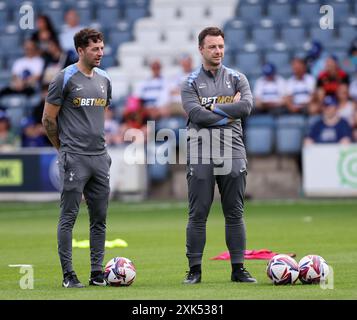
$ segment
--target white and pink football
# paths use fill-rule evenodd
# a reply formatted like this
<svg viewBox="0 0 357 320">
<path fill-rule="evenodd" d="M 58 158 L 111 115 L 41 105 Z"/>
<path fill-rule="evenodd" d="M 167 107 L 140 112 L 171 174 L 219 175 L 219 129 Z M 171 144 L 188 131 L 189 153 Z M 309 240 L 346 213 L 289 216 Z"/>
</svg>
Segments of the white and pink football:
<svg viewBox="0 0 357 320">
<path fill-rule="evenodd" d="M 297 262 L 291 257 L 287 255 L 283 254 L 278 254 L 271 258 L 267 266 L 267 273 L 268 277 L 272 280 L 273 284 L 278 285 L 294 284 L 299 276 L 299 268 Z"/>
<path fill-rule="evenodd" d="M 127 286 L 131 285 L 134 281 L 136 277 L 136 269 L 132 261 L 127 258 L 123 257 L 115 257 L 108 262 L 105 267 L 104 276 L 108 284 L 112 286 Z"/>
<path fill-rule="evenodd" d="M 299 262 L 299 277 L 300 281 L 304 284 L 318 284 L 326 281 L 329 273 L 329 267 L 327 263 L 321 256 L 317 255 L 307 255 L 302 258 Z"/>
</svg>

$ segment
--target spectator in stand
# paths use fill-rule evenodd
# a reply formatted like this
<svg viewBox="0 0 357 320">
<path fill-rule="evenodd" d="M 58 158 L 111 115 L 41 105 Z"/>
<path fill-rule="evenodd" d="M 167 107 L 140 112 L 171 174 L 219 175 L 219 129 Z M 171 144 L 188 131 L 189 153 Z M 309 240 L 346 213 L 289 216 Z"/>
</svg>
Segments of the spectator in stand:
<svg viewBox="0 0 357 320">
<path fill-rule="evenodd" d="M 317 81 L 317 92 L 319 100 L 322 102 L 325 96 L 337 96 L 337 92 L 338 88 L 341 84 L 349 84 L 349 78 L 347 73 L 340 68 L 337 59 L 334 55 L 330 55 L 326 60 L 325 69 L 319 74 Z"/>
<path fill-rule="evenodd" d="M 313 75 L 316 80 L 318 76 L 321 72 L 322 72 L 325 67 L 325 65 L 326 59 L 328 54 L 325 52 L 323 47 L 319 41 L 313 41 L 311 45 L 311 47 L 305 59 L 308 69 L 309 73 Z"/>
<path fill-rule="evenodd" d="M 24 56 L 20 58 L 16 59 L 12 67 L 12 76 L 10 85 L 0 91 L 0 96 L 17 93 L 22 94 L 31 95 L 36 92 L 38 88 L 41 76 L 43 71 L 44 63 L 43 59 L 40 57 L 37 45 L 33 40 L 26 40 L 23 47 L 24 49 Z"/>
<path fill-rule="evenodd" d="M 7 151 L 12 150 L 19 146 L 19 142 L 16 136 L 12 133 L 10 129 L 11 129 L 10 121 L 5 111 L 1 110 L 0 111 L 0 151 Z"/>
<path fill-rule="evenodd" d="M 160 106 L 164 106 L 167 110 L 167 113 L 171 116 L 187 116 L 182 106 L 181 95 L 181 86 L 184 81 L 193 71 L 193 62 L 192 57 L 188 54 L 182 54 L 179 58 L 179 62 L 181 69 L 178 74 L 171 79 L 169 81 L 167 88 L 163 90 L 158 103 Z"/>
<path fill-rule="evenodd" d="M 45 60 L 48 54 L 48 50 L 49 40 L 53 40 L 58 42 L 58 37 L 54 27 L 49 17 L 45 15 L 39 15 L 36 20 L 36 31 L 32 34 L 31 39 L 36 42 L 37 45 L 40 51 L 40 54 Z"/>
<path fill-rule="evenodd" d="M 346 144 L 352 142 L 352 129 L 346 120 L 342 119 L 338 114 L 338 102 L 334 96 L 326 96 L 323 101 L 323 105 L 322 107 L 323 111 L 322 118 L 316 122 L 315 121 L 309 129 L 309 133 L 305 139 L 304 144 L 307 145 L 315 143 L 341 143 Z"/>
<path fill-rule="evenodd" d="M 122 139 L 123 141 L 126 130 L 131 129 L 136 129 L 142 132 L 136 136 L 135 141 L 138 142 L 142 142 L 146 141 L 148 126 L 147 128 L 148 114 L 147 109 L 143 106 L 143 102 L 138 98 L 134 96 L 129 96 L 124 107 L 122 122 L 120 129 Z"/>
<path fill-rule="evenodd" d="M 293 74 L 294 75 L 287 80 L 286 89 L 286 106 L 290 113 L 299 113 L 306 114 L 309 112 L 309 108 L 315 88 L 315 78 L 311 75 L 306 72 L 306 65 L 304 60 L 300 58 L 294 58 L 291 63 Z"/>
<path fill-rule="evenodd" d="M 349 95 L 348 86 L 345 84 L 341 84 L 338 89 L 337 91 L 338 105 L 338 113 L 340 117 L 344 119 L 353 127 L 355 124 L 354 113 L 355 115 L 355 104 L 350 100 Z"/>
<path fill-rule="evenodd" d="M 59 42 L 52 39 L 48 43 L 47 53 L 48 53 L 45 59 L 42 80 L 42 84 L 47 85 L 49 84 L 56 74 L 66 67 L 76 62 L 67 52 L 64 52 L 60 46 Z"/>
<path fill-rule="evenodd" d="M 22 122 L 22 147 L 45 147 L 50 146 L 47 136 L 43 127 L 41 123 L 36 123 L 35 119 L 31 118 L 33 117 L 27 117 L 29 118 L 24 118 Z"/>
<path fill-rule="evenodd" d="M 254 89 L 255 109 L 253 112 L 258 113 L 270 113 L 276 115 L 286 113 L 286 109 L 284 105 L 284 101 L 286 89 L 286 82 L 284 78 L 276 74 L 276 68 L 274 64 L 270 63 L 267 63 L 263 65 L 262 71 L 263 75 L 257 79 Z"/>
<path fill-rule="evenodd" d="M 80 18 L 76 10 L 72 8 L 65 13 L 65 23 L 62 28 L 59 38 L 60 38 L 60 44 L 64 51 L 69 53 L 71 59 L 76 59 L 78 58 L 74 45 L 74 40 L 73 42 L 74 35 L 82 29 L 84 28 L 80 23 Z"/>
<path fill-rule="evenodd" d="M 167 90 L 168 84 L 166 80 L 161 73 L 162 66 L 159 60 L 153 60 L 150 64 L 150 66 L 152 73 L 151 77 L 141 82 L 135 90 L 134 95 L 135 96 L 142 100 L 143 105 L 147 112 L 149 120 L 157 120 L 163 117 L 167 117 L 167 111 L 164 107 L 159 105 L 159 100 L 161 95 L 164 90 Z"/>
</svg>

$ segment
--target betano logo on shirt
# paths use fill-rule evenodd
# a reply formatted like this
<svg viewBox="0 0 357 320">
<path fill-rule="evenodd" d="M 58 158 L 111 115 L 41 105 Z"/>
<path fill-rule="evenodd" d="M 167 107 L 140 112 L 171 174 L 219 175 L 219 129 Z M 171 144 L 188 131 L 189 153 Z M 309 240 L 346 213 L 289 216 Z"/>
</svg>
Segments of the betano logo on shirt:
<svg viewBox="0 0 357 320">
<path fill-rule="evenodd" d="M 77 97 L 73 99 L 73 105 L 76 107 L 81 107 L 79 106 L 85 107 L 90 106 L 101 107 L 105 107 L 107 102 L 106 99 L 100 98 L 83 98 Z"/>
<path fill-rule="evenodd" d="M 202 105 L 209 103 L 218 104 L 233 103 L 234 97 L 235 96 L 216 96 L 214 97 L 200 97 L 201 103 Z"/>
</svg>

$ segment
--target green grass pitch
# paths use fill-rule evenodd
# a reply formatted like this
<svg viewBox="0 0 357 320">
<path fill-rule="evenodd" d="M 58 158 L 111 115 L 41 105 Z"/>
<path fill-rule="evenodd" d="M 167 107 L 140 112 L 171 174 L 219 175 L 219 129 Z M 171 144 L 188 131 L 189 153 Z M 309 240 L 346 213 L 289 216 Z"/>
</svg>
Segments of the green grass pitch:
<svg viewBox="0 0 357 320">
<path fill-rule="evenodd" d="M 357 201 L 254 202 L 246 202 L 245 217 L 247 232 L 247 249 L 259 249 L 266 248 L 279 253 L 297 253 L 296 261 L 308 254 L 320 254 L 333 267 L 334 275 L 333 289 L 323 289 L 318 285 L 302 285 L 299 281 L 293 286 L 273 286 L 267 276 L 265 271 L 267 260 L 246 260 L 247 269 L 258 279 L 259 284 L 248 284 L 234 283 L 230 281 L 230 261 L 213 261 L 208 259 L 226 250 L 224 235 L 224 221 L 219 202 L 213 204 L 208 221 L 207 230 L 207 240 L 203 263 L 203 279 L 201 284 L 187 287 L 181 283 L 187 269 L 187 263 L 185 255 L 185 230 L 187 218 L 187 202 L 166 203 L 148 202 L 137 204 L 123 204 L 112 201 L 109 208 L 107 223 L 107 240 L 118 238 L 126 240 L 130 246 L 126 248 L 106 249 L 105 262 L 116 256 L 125 256 L 133 261 L 137 269 L 137 279 L 131 287 L 87 287 L 83 289 L 65 289 L 61 287 L 62 277 L 57 253 L 56 232 L 59 211 L 58 203 L 39 203 L 35 204 L 15 203 L 0 203 L 0 299 L 103 299 L 182 300 L 281 299 L 357 299 Z M 80 280 L 87 285 L 89 274 L 89 249 L 73 248 L 74 267 Z M 30 264 L 34 266 L 34 289 L 20 289 L 19 282 L 22 276 L 17 268 L 9 268 L 9 264 Z M 89 238 L 88 217 L 86 208 L 83 203 L 74 230 L 74 238 L 81 240 Z"/>
</svg>

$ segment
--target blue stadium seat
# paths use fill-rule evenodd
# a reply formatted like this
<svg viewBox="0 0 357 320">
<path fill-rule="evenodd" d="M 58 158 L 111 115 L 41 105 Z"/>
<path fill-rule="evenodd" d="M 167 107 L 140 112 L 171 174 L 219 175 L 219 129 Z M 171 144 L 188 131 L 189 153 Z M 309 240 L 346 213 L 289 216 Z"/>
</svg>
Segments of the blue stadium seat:
<svg viewBox="0 0 357 320">
<path fill-rule="evenodd" d="M 0 30 L 6 29 L 5 28 L 8 23 L 9 17 L 9 10 L 6 2 L 5 1 L 1 1 L 0 4 Z"/>
<path fill-rule="evenodd" d="M 269 2 L 267 9 L 267 16 L 268 18 L 273 20 L 277 23 L 283 23 L 288 22 L 291 17 L 293 8 L 293 6 L 291 2 L 287 0 L 283 1 L 279 0 L 281 1 Z"/>
<path fill-rule="evenodd" d="M 238 7 L 237 16 L 241 19 L 247 21 L 257 21 L 261 19 L 263 15 L 263 8 L 261 4 L 257 3 L 255 4 L 243 3 Z"/>
<path fill-rule="evenodd" d="M 240 20 L 231 20 L 226 23 L 224 27 L 225 39 L 225 45 L 230 49 L 239 49 L 243 48 L 246 42 L 248 37 L 247 32 L 247 26 Z"/>
<path fill-rule="evenodd" d="M 113 49 L 114 50 L 116 51 L 119 46 L 123 43 L 132 40 L 132 31 L 129 23 L 121 21 L 114 27 L 109 30 L 109 42 Z"/>
<path fill-rule="evenodd" d="M 302 26 L 296 26 L 298 27 L 290 26 L 284 26 L 281 31 L 281 38 L 283 42 L 287 44 L 290 48 L 301 48 L 306 40 L 306 32 L 304 27 Z"/>
<path fill-rule="evenodd" d="M 64 22 L 64 14 L 65 10 L 64 6 L 62 2 L 57 0 L 55 1 L 48 1 L 44 4 L 42 8 L 41 13 L 47 15 L 50 19 L 57 31 L 61 29 L 60 28 Z"/>
<path fill-rule="evenodd" d="M 297 4 L 297 16 L 303 21 L 308 22 L 314 23 L 312 22 L 318 23 L 318 21 L 320 17 L 320 7 L 321 5 L 318 0 L 309 2 L 302 1 L 298 1 Z"/>
<path fill-rule="evenodd" d="M 247 40 L 247 33 L 245 29 L 246 28 L 238 29 L 232 29 L 230 28 L 225 31 L 225 44 L 230 48 L 235 49 L 239 48 L 243 48 L 243 47 Z"/>
<path fill-rule="evenodd" d="M 149 12 L 148 11 L 148 1 L 146 0 L 129 0 L 131 1 L 126 1 L 125 8 L 125 18 L 130 21 L 134 21 L 140 18 L 147 16 Z"/>
<path fill-rule="evenodd" d="M 339 39 L 347 44 L 351 43 L 357 36 L 357 28 L 356 26 L 346 25 L 341 25 L 339 28 Z"/>
<path fill-rule="evenodd" d="M 20 48 L 20 34 L 18 31 L 17 27 L 13 25 L 11 25 L 6 28 L 5 32 L 1 33 L 0 36 L 0 42 L 2 46 L 2 52 L 6 54 L 8 54 L 12 53 Z"/>
<path fill-rule="evenodd" d="M 353 16 L 353 13 L 351 12 L 350 3 L 346 0 L 335 0 L 334 2 L 330 3 L 329 4 L 333 7 L 334 13 L 334 23 L 338 23 L 343 22 L 347 20 L 349 16 Z"/>
<path fill-rule="evenodd" d="M 80 19 L 80 24 L 84 26 L 89 26 L 93 19 L 93 12 L 94 10 L 91 1 L 85 0 L 81 0 L 79 1 L 75 1 L 71 8 L 74 8 L 78 14 L 78 15 Z"/>
<path fill-rule="evenodd" d="M 261 57 L 259 52 L 241 52 L 243 53 L 238 53 L 236 56 L 236 64 L 239 70 L 240 70 L 245 73 L 249 72 L 252 73 L 259 73 L 261 68 Z"/>
<path fill-rule="evenodd" d="M 24 116 L 26 111 L 27 101 L 27 96 L 18 94 L 10 94 L 12 95 L 7 95 L 0 98 L 0 105 L 2 108 L 6 108 L 6 112 L 9 118 L 11 123 L 12 129 L 15 133 L 20 133 L 21 129 L 21 122 Z"/>
<path fill-rule="evenodd" d="M 326 47 L 328 43 L 334 42 L 336 40 L 336 36 L 335 29 L 322 29 L 318 26 L 316 27 L 312 27 L 310 30 L 310 39 L 318 40 L 319 41 L 325 45 L 325 47 Z"/>
<path fill-rule="evenodd" d="M 269 115 L 254 115 L 247 118 L 246 122 L 245 133 L 245 142 L 247 153 L 251 155 L 267 155 L 272 153 L 274 144 L 274 128 L 275 124 L 273 116 Z"/>
<path fill-rule="evenodd" d="M 305 116 L 301 115 L 284 115 L 279 117 L 276 121 L 276 152 L 279 154 L 300 154 L 302 145 L 305 134 L 306 122 Z"/>
<path fill-rule="evenodd" d="M 105 0 L 107 1 L 101 3 L 97 3 L 96 13 L 97 15 L 97 20 L 103 28 L 110 28 L 114 25 L 117 24 L 122 15 L 121 9 L 117 0 Z"/>
<path fill-rule="evenodd" d="M 260 48 L 264 48 L 268 49 L 269 48 L 273 48 L 274 45 L 277 39 L 276 35 L 276 31 L 274 27 L 264 28 L 266 27 L 254 27 L 252 31 L 252 41 Z"/>
</svg>

